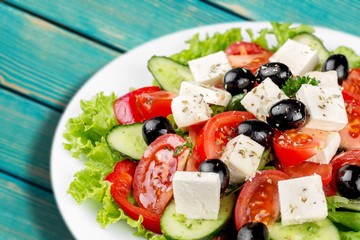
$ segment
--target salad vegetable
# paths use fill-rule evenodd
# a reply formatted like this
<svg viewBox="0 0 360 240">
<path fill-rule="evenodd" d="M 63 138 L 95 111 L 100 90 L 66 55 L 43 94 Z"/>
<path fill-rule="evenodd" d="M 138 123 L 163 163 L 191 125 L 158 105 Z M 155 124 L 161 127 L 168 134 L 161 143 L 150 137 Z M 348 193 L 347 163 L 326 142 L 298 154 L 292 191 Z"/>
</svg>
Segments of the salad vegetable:
<svg viewBox="0 0 360 240">
<path fill-rule="evenodd" d="M 73 157 L 84 160 L 84 169 L 76 173 L 68 191 L 78 204 L 90 199 L 102 204 L 96 219 L 103 228 L 122 219 L 135 229 L 135 235 L 150 239 L 241 239 L 245 236 L 255 236 L 266 239 L 360 239 L 360 224 L 360 56 L 348 47 L 340 46 L 334 50 L 327 49 L 313 33 L 314 29 L 308 26 L 273 22 L 270 29 L 263 29 L 257 35 L 250 29 L 246 29 L 251 42 L 243 41 L 241 29 L 236 28 L 201 39 L 198 34 L 188 41 L 189 48 L 171 56 L 153 56 L 148 63 L 148 67 L 154 78 L 157 86 L 145 86 L 120 96 L 99 93 L 90 100 L 83 100 L 80 104 L 82 112 L 79 116 L 69 119 L 63 134 L 65 139 L 64 148 L 70 151 Z M 177 208 L 191 206 L 193 198 L 179 200 L 174 195 L 175 189 L 177 194 L 196 197 L 200 212 L 215 211 L 217 218 L 205 219 L 178 213 Z M 205 192 L 199 197 L 196 191 L 201 186 L 210 189 L 219 186 L 217 199 L 208 199 Z M 220 182 L 201 182 L 201 178 L 210 177 L 215 173 L 220 176 Z M 310 203 L 318 209 L 325 209 L 326 218 L 316 210 L 309 214 L 306 210 Z M 284 199 L 284 190 L 279 188 L 285 184 L 293 189 L 293 194 Z M 197 172 L 184 181 L 176 174 L 184 171 Z M 300 57 L 295 61 L 284 53 L 284 48 Z M 276 38 L 276 45 L 270 45 L 267 40 L 270 35 Z M 296 54 L 298 43 L 304 50 Z M 291 211 L 286 212 L 284 204 L 289 204 Z M 324 72 L 310 72 L 323 67 Z M 294 72 L 312 73 L 298 76 Z M 207 209 L 207 206 L 218 206 L 218 209 Z M 301 183 L 292 183 L 301 178 Z"/>
</svg>

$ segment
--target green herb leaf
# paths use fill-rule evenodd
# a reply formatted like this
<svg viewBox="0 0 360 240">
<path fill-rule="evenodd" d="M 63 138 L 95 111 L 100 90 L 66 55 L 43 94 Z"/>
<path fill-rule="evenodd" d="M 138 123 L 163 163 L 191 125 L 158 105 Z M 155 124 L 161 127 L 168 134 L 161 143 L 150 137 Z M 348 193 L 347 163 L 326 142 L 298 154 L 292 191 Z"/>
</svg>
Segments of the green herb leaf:
<svg viewBox="0 0 360 240">
<path fill-rule="evenodd" d="M 303 84 L 310 84 L 316 86 L 319 84 L 319 80 L 318 82 L 315 78 L 312 78 L 308 76 L 304 76 L 300 77 L 298 75 L 295 79 L 292 77 L 288 79 L 282 87 L 282 91 L 290 98 L 293 98 L 297 92 Z"/>
</svg>

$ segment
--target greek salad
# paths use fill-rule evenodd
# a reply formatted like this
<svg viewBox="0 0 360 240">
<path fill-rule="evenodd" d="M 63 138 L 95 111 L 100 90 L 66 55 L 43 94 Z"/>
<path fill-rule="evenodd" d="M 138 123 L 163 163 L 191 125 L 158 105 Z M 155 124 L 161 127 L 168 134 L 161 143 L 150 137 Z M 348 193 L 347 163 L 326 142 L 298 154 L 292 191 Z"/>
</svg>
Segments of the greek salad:
<svg viewBox="0 0 360 240">
<path fill-rule="evenodd" d="M 250 29 L 235 28 L 201 39 L 196 35 L 188 41 L 189 48 L 170 56 L 153 56 L 148 62 L 148 68 L 154 79 L 154 85 L 130 90 L 124 95 L 98 93 L 92 100 L 81 100 L 82 114 L 67 121 L 64 146 L 73 156 L 84 160 L 84 169 L 76 173 L 68 191 L 78 204 L 90 199 L 100 203 L 97 220 L 102 228 L 121 220 L 135 229 L 135 235 L 149 239 L 360 239 L 360 56 L 348 46 L 340 46 L 335 49 L 327 49 L 310 26 L 272 22 L 270 28 L 255 33 Z M 269 37 L 276 38 L 276 44 L 269 44 Z M 245 33 L 251 41 L 242 40 Z"/>
</svg>

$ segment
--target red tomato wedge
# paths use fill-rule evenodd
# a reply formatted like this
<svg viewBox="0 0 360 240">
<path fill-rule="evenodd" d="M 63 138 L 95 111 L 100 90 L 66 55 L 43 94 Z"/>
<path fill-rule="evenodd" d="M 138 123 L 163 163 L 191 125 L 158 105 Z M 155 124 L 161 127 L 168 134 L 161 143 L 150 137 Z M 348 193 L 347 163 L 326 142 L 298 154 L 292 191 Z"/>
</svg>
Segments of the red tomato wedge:
<svg viewBox="0 0 360 240">
<path fill-rule="evenodd" d="M 239 124 L 245 120 L 251 119 L 255 119 L 254 115 L 248 112 L 236 111 L 231 111 L 227 112 L 224 112 L 217 115 L 208 120 L 196 138 L 194 149 L 198 154 L 200 158 L 199 164 L 206 159 L 216 158 L 220 157 L 229 140 L 236 136 L 236 129 Z M 195 166 L 196 168 L 199 166 Z"/>
<path fill-rule="evenodd" d="M 356 149 L 360 150 L 360 102 L 343 92 L 348 120 L 348 124 L 339 133 L 341 137 L 341 140 L 340 147 L 349 150 L 356 150 Z"/>
<path fill-rule="evenodd" d="M 124 160 L 117 163 L 114 168 L 113 172 L 108 175 L 105 179 L 112 183 L 110 188 L 110 192 L 115 201 L 128 216 L 135 220 L 139 220 L 140 214 L 143 218 L 142 225 L 147 229 L 157 233 L 161 234 L 160 223 L 160 215 L 155 214 L 148 210 L 135 206 L 128 201 L 128 197 L 129 197 L 131 193 L 131 189 L 136 167 L 136 163 L 132 161 L 128 160 Z"/>
<path fill-rule="evenodd" d="M 140 206 L 160 216 L 173 196 L 172 181 L 173 176 L 177 170 L 184 170 L 185 166 L 190 151 L 184 144 L 187 142 L 182 138 L 175 134 L 167 134 L 159 137 L 149 145 L 138 164 L 135 173 L 133 184 L 133 191 L 135 199 Z"/>
<path fill-rule="evenodd" d="M 332 180 L 330 183 L 331 188 L 334 190 L 336 190 L 336 183 L 337 173 L 338 169 L 347 164 L 351 165 L 355 165 L 360 166 L 360 150 L 351 150 L 353 151 L 349 151 L 341 153 L 337 155 L 332 159 L 330 163 L 332 166 Z"/>
<path fill-rule="evenodd" d="M 331 181 L 332 177 L 332 165 L 330 164 L 319 164 L 311 162 L 303 162 L 299 164 L 291 167 L 283 166 L 279 163 L 275 163 L 275 165 L 278 170 L 282 171 L 292 178 L 296 178 L 300 177 L 309 176 L 315 174 L 317 174 L 321 176 L 323 185 L 325 186 L 326 185 Z"/>
<path fill-rule="evenodd" d="M 280 213 L 280 207 L 278 191 L 278 181 L 289 179 L 289 175 L 277 170 L 264 170 L 257 173 L 255 177 L 245 183 L 237 200 L 234 212 L 235 224 L 238 231 L 244 224 L 250 222 L 261 222 L 267 225 L 274 224 Z"/>
<path fill-rule="evenodd" d="M 282 166 L 290 167 L 288 166 L 294 166 L 314 156 L 317 152 L 320 146 L 320 142 L 313 133 L 312 130 L 301 129 L 303 130 L 290 130 L 282 132 L 277 130 L 274 135 L 273 142 L 275 153 Z"/>
<path fill-rule="evenodd" d="M 353 69 L 350 71 L 348 76 L 346 80 L 344 80 L 342 84 L 343 90 L 344 91 L 351 96 L 359 101 L 360 101 L 360 68 L 356 68 L 358 69 Z"/>
<path fill-rule="evenodd" d="M 258 68 L 262 65 L 269 62 L 269 58 L 272 54 L 271 52 L 265 49 L 254 43 L 248 42 L 235 42 L 229 46 L 226 50 L 226 54 L 228 55 L 228 59 L 230 63 L 233 68 L 240 67 L 249 68 L 254 74 Z"/>
<path fill-rule="evenodd" d="M 171 105 L 172 99 L 177 96 L 176 95 L 170 92 L 161 90 L 163 91 L 150 92 L 148 93 L 143 93 L 136 96 L 137 104 L 139 107 L 139 109 L 143 116 L 144 120 L 147 120 L 156 117 L 161 116 L 166 117 L 173 112 L 171 110 Z"/>
<path fill-rule="evenodd" d="M 136 97 L 140 94 L 153 92 L 160 91 L 160 87 L 156 86 L 148 86 L 150 87 L 145 87 L 137 89 L 126 94 L 118 98 L 114 103 L 114 113 L 116 118 L 120 125 L 121 124 L 129 124 L 137 122 L 142 122 L 144 121 L 144 117 L 142 113 L 140 111 L 137 103 L 137 99 Z"/>
</svg>

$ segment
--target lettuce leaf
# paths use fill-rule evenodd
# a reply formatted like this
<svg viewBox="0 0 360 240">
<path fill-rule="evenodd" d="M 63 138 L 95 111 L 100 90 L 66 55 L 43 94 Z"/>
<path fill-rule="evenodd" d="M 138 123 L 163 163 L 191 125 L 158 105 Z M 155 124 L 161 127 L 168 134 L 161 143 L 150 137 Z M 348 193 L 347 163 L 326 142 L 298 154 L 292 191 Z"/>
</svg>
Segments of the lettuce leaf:
<svg viewBox="0 0 360 240">
<path fill-rule="evenodd" d="M 189 48 L 173 55 L 169 57 L 176 61 L 185 65 L 191 60 L 198 58 L 226 49 L 231 43 L 242 40 L 241 29 L 239 28 L 228 29 L 225 33 L 216 33 L 212 36 L 207 35 L 205 40 L 201 41 L 198 34 L 196 34 L 189 40 L 186 42 L 190 45 Z"/>
<path fill-rule="evenodd" d="M 64 143 L 64 148 L 70 151 L 74 158 L 79 158 L 83 155 L 86 155 L 94 148 L 97 141 L 101 141 L 101 138 L 106 135 L 109 130 L 118 124 L 118 123 L 113 112 L 113 104 L 116 99 L 116 97 L 114 93 L 109 96 L 105 96 L 103 93 L 99 93 L 90 100 L 88 101 L 81 101 L 80 105 L 82 112 L 78 117 L 72 118 L 69 119 L 66 125 L 66 129 L 63 134 L 63 136 L 67 142 Z"/>
<path fill-rule="evenodd" d="M 333 54 L 341 54 L 345 55 L 347 59 L 349 64 L 349 68 L 351 69 L 355 68 L 359 68 L 360 66 L 360 55 L 356 54 L 356 52 L 350 48 L 345 46 L 339 46 L 339 47 L 335 49 L 335 50 L 330 53 Z"/>
<path fill-rule="evenodd" d="M 282 45 L 290 38 L 294 37 L 297 34 L 304 32 L 313 33 L 314 29 L 311 27 L 303 24 L 296 26 L 290 26 L 293 24 L 288 22 L 281 23 L 275 22 L 271 22 L 271 24 L 272 28 L 268 29 L 264 29 L 260 30 L 260 31 L 257 38 L 254 37 L 254 32 L 250 29 L 246 29 L 246 30 L 249 35 L 251 39 L 251 41 L 256 43 L 260 46 L 271 51 L 275 51 Z M 276 38 L 277 44 L 274 46 L 269 46 L 268 43 L 268 39 L 266 39 L 270 36 L 272 36 Z"/>
<path fill-rule="evenodd" d="M 340 208 L 356 211 L 360 212 L 360 200 L 350 199 L 340 196 L 332 196 L 326 198 L 328 209 L 332 211 L 332 212 L 336 212 L 337 209 Z"/>
</svg>

